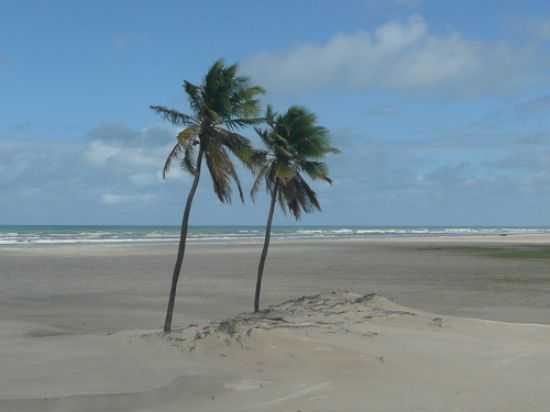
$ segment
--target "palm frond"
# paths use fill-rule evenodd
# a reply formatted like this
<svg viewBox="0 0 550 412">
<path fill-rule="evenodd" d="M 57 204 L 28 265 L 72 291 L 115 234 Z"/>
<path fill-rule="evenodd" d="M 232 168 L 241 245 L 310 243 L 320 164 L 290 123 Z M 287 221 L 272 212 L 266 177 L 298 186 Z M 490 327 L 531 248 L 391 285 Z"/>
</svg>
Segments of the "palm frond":
<svg viewBox="0 0 550 412">
<path fill-rule="evenodd" d="M 230 179 L 233 178 L 234 169 L 231 160 L 222 146 L 215 142 L 211 142 L 206 149 L 205 154 L 208 169 L 209 169 L 215 193 L 221 202 L 226 203 L 231 203 L 231 199 L 232 189 L 230 183 Z M 239 191 L 243 191 L 242 190 L 239 186 Z"/>
<path fill-rule="evenodd" d="M 196 127 L 192 126 L 186 128 L 179 132 L 176 138 L 179 143 L 184 146 L 188 144 L 190 144 L 190 140 L 197 135 L 198 131 Z"/>
<path fill-rule="evenodd" d="M 286 204 L 286 209 L 298 220 L 301 216 L 302 212 L 309 213 L 313 212 L 315 210 L 320 210 L 320 205 L 318 200 L 316 194 L 302 177 L 297 173 L 293 178 L 285 181 L 280 186 L 281 198 L 285 200 Z"/>
<path fill-rule="evenodd" d="M 277 161 L 275 165 L 277 177 L 278 177 L 284 180 L 291 179 L 295 176 L 296 172 L 296 169 L 291 165 L 286 162 L 282 161 Z"/>
<path fill-rule="evenodd" d="M 163 171 L 162 173 L 163 179 L 165 179 L 173 161 L 175 161 L 178 156 L 181 152 L 183 148 L 182 147 L 179 143 L 176 143 L 172 149 L 171 150 L 166 159 L 163 167 Z"/>
<path fill-rule="evenodd" d="M 308 213 L 312 212 L 314 209 L 321 210 L 321 207 L 317 197 L 316 193 L 308 184 L 299 173 L 296 176 L 296 185 L 299 190 L 303 193 L 303 199 L 302 208 Z"/>
<path fill-rule="evenodd" d="M 238 68 L 237 64 L 226 66 L 222 60 L 218 60 L 209 70 L 201 86 L 203 91 L 203 105 L 213 112 L 217 114 L 218 122 L 222 122 L 230 129 L 238 129 L 252 124 L 256 124 L 262 120 L 257 117 L 259 111 L 260 103 L 257 97 L 265 92 L 260 86 L 251 85 L 248 77 L 242 76 L 237 76 Z"/>
<path fill-rule="evenodd" d="M 230 159 L 227 163 L 227 167 L 229 174 L 232 178 L 237 188 L 241 202 L 244 202 L 244 194 L 240 180 L 238 175 L 235 169 L 233 162 L 232 163 Z"/>
<path fill-rule="evenodd" d="M 269 154 L 267 151 L 261 150 L 256 150 L 254 149 L 251 154 L 250 157 L 250 161 L 254 169 L 261 169 L 264 164 L 269 160 L 268 158 Z"/>
<path fill-rule="evenodd" d="M 248 77 L 238 75 L 238 64 L 227 65 L 220 59 L 213 64 L 199 84 L 194 84 L 188 81 L 183 82 L 183 88 L 187 96 L 192 112 L 188 115 L 164 106 L 151 106 L 151 109 L 173 124 L 183 128 L 178 135 L 178 141 L 170 153 L 164 165 L 163 176 L 167 173 L 174 159 L 181 157 L 181 167 L 188 172 L 195 174 L 198 168 L 194 145 L 200 145 L 199 156 L 204 155 L 217 197 L 223 202 L 230 202 L 234 183 L 242 200 L 244 200 L 242 186 L 232 158 L 236 158 L 251 170 L 257 168 L 266 157 L 263 153 L 255 151 L 247 138 L 238 134 L 236 130 L 263 122 L 265 118 L 258 116 L 260 104 L 259 96 L 264 93 L 264 89 L 251 83 Z"/>
<path fill-rule="evenodd" d="M 253 201 L 256 199 L 256 196 L 260 189 L 262 184 L 262 181 L 266 179 L 272 166 L 271 162 L 267 162 L 269 163 L 264 164 L 257 172 L 253 183 L 250 191 L 250 195 Z M 267 184 L 266 187 L 267 189 Z"/>
<path fill-rule="evenodd" d="M 267 154 L 258 157 L 257 163 L 265 167 L 256 166 L 256 177 L 250 194 L 256 194 L 262 177 L 270 193 L 277 183 L 279 188 L 277 199 L 280 207 L 286 214 L 290 213 L 298 220 L 303 213 L 310 213 L 321 208 L 319 201 L 315 192 L 306 181 L 301 173 L 314 180 L 323 180 L 331 183 L 332 181 L 328 175 L 328 166 L 319 160 L 327 154 L 338 152 L 330 143 L 330 136 L 328 130 L 316 124 L 316 116 L 303 107 L 293 106 L 284 114 L 276 114 L 269 105 L 265 116 L 269 129 L 255 128 L 256 132 L 267 148 Z M 269 160 L 271 166 L 268 171 L 265 166 Z"/>
<path fill-rule="evenodd" d="M 218 141 L 225 147 L 246 166 L 251 170 L 254 166 L 251 160 L 251 157 L 254 151 L 250 142 L 247 138 L 239 134 L 232 132 L 219 128 L 216 129 L 217 137 Z"/>
<path fill-rule="evenodd" d="M 273 143 L 274 143 L 268 130 L 258 128 L 254 128 L 257 134 L 260 138 L 265 146 L 269 149 L 272 149 Z"/>
<path fill-rule="evenodd" d="M 276 169 L 273 164 L 270 166 L 269 171 L 265 176 L 265 184 L 267 189 L 270 194 L 273 194 L 276 184 L 279 180 L 276 173 Z"/>
<path fill-rule="evenodd" d="M 178 110 L 168 108 L 161 106 L 155 105 L 157 106 L 150 106 L 151 109 L 162 116 L 165 119 L 171 123 L 178 126 L 183 126 L 196 125 L 196 121 L 193 117 L 177 111 Z"/>
<path fill-rule="evenodd" d="M 197 171 L 196 160 L 195 150 L 193 145 L 187 145 L 184 150 L 184 156 L 181 162 L 181 166 L 184 170 L 193 175 L 196 175 Z"/>
<path fill-rule="evenodd" d="M 266 109 L 265 120 L 266 122 L 272 129 L 275 128 L 276 123 L 277 113 L 273 111 L 272 105 L 268 105 Z"/>
<path fill-rule="evenodd" d="M 315 180 L 319 179 L 324 180 L 331 184 L 332 184 L 332 180 L 328 175 L 328 168 L 325 163 L 317 161 L 301 160 L 299 162 L 299 166 L 311 179 Z"/>
<path fill-rule="evenodd" d="M 288 211 L 297 219 L 299 219 L 301 215 L 301 206 L 304 200 L 299 197 L 304 195 L 297 186 L 295 177 L 283 182 L 280 186 L 280 191 L 284 196 L 284 197 Z"/>
<path fill-rule="evenodd" d="M 264 118 L 256 117 L 253 117 L 249 118 L 234 118 L 227 119 L 225 123 L 230 129 L 234 130 L 248 126 L 259 124 L 265 121 L 265 119 Z"/>
<path fill-rule="evenodd" d="M 183 85 L 184 89 L 188 96 L 188 100 L 191 107 L 194 112 L 198 115 L 200 114 L 202 108 L 204 103 L 202 94 L 201 87 L 185 80 Z"/>
<path fill-rule="evenodd" d="M 288 208 L 289 204 L 289 201 L 285 192 L 282 187 L 280 187 L 277 193 L 277 200 L 280 208 L 286 216 L 289 212 Z M 273 196 L 273 190 L 270 190 L 270 192 Z"/>
</svg>

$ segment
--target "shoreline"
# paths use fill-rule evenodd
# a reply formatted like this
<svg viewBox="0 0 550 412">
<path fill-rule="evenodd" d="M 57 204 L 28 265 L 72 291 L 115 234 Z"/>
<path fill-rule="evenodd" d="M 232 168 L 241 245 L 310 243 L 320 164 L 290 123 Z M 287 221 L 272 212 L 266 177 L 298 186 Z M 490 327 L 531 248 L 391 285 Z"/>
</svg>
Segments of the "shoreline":
<svg viewBox="0 0 550 412">
<path fill-rule="evenodd" d="M 490 240 L 508 238 L 524 241 L 534 240 L 538 242 L 550 241 L 550 228 L 508 227 L 440 227 L 369 227 L 306 226 L 302 227 L 278 226 L 273 230 L 272 237 L 273 242 L 345 241 L 367 241 L 388 240 L 422 241 L 456 239 L 486 239 Z M 4 233 L 0 225 L 0 250 L 15 247 L 86 245 L 149 245 L 176 244 L 179 239 L 179 231 L 177 227 L 126 227 L 92 226 L 88 227 L 58 226 L 53 227 L 23 226 L 4 227 Z M 214 226 L 208 227 L 198 226 L 191 229 L 188 242 L 194 244 L 216 245 L 221 244 L 254 244 L 263 242 L 264 226 Z"/>
<path fill-rule="evenodd" d="M 324 242 L 435 242 L 448 241 L 452 242 L 473 241 L 499 243 L 536 244 L 550 244 L 550 233 L 511 233 L 493 234 L 477 233 L 445 234 L 392 234 L 341 236 L 307 237 L 290 237 L 276 236 L 271 239 L 271 243 L 294 243 L 298 244 Z M 0 251 L 18 248 L 43 248 L 91 246 L 110 247 L 123 246 L 127 247 L 132 245 L 141 246 L 154 246 L 177 245 L 179 239 L 166 239 L 164 240 L 98 240 L 57 242 L 37 242 L 0 244 Z M 263 236 L 258 237 L 221 239 L 199 239 L 191 237 L 187 240 L 188 244 L 211 246 L 252 245 L 263 243 Z"/>
</svg>

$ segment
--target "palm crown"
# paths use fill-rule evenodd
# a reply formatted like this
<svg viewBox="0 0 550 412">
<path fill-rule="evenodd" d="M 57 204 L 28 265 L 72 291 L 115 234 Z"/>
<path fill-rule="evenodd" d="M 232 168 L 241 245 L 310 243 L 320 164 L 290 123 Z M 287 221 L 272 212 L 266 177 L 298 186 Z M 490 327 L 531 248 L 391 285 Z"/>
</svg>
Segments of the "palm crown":
<svg viewBox="0 0 550 412">
<path fill-rule="evenodd" d="M 284 115 L 273 113 L 269 106 L 265 118 L 269 128 L 265 129 L 256 128 L 256 132 L 265 144 L 267 151 L 258 151 L 253 154 L 252 158 L 257 170 L 256 178 L 251 190 L 253 199 L 264 181 L 267 189 L 273 196 L 277 196 L 279 204 L 285 213 L 290 212 L 297 220 L 303 212 L 309 213 L 315 209 L 320 210 L 320 205 L 315 192 L 304 179 L 304 175 L 314 180 L 322 180 L 331 183 L 326 164 L 320 160 L 328 153 L 335 153 L 339 151 L 331 146 L 328 130 L 316 124 L 316 116 L 303 107 L 292 106 Z"/>
<path fill-rule="evenodd" d="M 176 143 L 167 158 L 163 170 L 163 178 L 175 160 L 181 159 L 181 165 L 185 170 L 194 175 L 198 174 L 204 155 L 213 183 L 215 193 L 222 202 L 230 202 L 232 193 L 231 180 L 235 182 L 242 201 L 243 191 L 235 167 L 229 155 L 233 155 L 251 168 L 252 147 L 248 139 L 237 133 L 240 128 L 261 122 L 263 119 L 257 117 L 259 109 L 258 95 L 265 93 L 261 87 L 251 85 L 247 77 L 237 75 L 238 65 L 226 66 L 222 60 L 218 60 L 211 67 L 199 86 L 185 80 L 183 87 L 187 95 L 192 112 L 191 116 L 163 106 L 150 106 L 153 110 L 175 125 L 184 128 L 178 133 Z"/>
</svg>

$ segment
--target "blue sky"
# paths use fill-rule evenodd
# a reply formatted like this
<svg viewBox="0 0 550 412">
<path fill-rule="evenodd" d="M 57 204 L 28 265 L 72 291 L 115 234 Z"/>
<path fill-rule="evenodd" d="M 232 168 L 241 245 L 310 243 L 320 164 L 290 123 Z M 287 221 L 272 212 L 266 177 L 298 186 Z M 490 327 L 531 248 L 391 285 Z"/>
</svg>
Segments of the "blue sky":
<svg viewBox="0 0 550 412">
<path fill-rule="evenodd" d="M 241 70 L 269 90 L 263 101 L 282 111 L 292 104 L 303 104 L 316 112 L 342 153 L 329 159 L 334 186 L 317 185 L 324 211 L 305 217 L 303 224 L 428 225 L 550 225 L 550 40 L 550 3 L 546 1 L 473 1 L 387 0 L 327 1 L 232 2 L 140 1 L 2 1 L 0 10 L 0 224 L 178 224 L 190 178 L 177 171 L 163 182 L 159 170 L 176 132 L 147 109 L 150 104 L 164 104 L 188 110 L 180 85 L 184 79 L 197 82 L 211 63 L 219 57 L 241 64 Z M 220 206 L 212 194 L 210 181 L 204 178 L 191 219 L 196 224 L 263 224 L 266 212 L 265 198 L 245 205 Z M 279 214 L 275 222 L 285 224 L 293 221 Z"/>
</svg>

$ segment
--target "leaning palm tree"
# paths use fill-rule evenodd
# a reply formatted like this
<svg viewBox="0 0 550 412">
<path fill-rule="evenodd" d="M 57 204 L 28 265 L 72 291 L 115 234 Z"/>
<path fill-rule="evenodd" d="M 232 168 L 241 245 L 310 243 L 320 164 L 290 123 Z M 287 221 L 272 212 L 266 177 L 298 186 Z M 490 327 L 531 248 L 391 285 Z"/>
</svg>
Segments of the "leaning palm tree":
<svg viewBox="0 0 550 412">
<path fill-rule="evenodd" d="M 297 220 L 301 217 L 302 212 L 309 213 L 321 208 L 316 194 L 306 181 L 305 175 L 314 180 L 318 179 L 333 183 L 328 175 L 328 168 L 321 160 L 327 153 L 338 153 L 337 149 L 331 147 L 328 130 L 316 124 L 316 116 L 303 107 L 292 106 L 284 115 L 275 114 L 268 106 L 266 117 L 267 129 L 255 129 L 268 150 L 255 152 L 252 157 L 255 167 L 256 177 L 251 190 L 253 200 L 262 185 L 263 180 L 270 198 L 270 203 L 263 247 L 258 267 L 254 301 L 254 311 L 258 312 L 260 308 L 260 298 L 264 268 L 270 242 L 273 217 L 277 201 L 285 214 L 291 213 Z"/>
<path fill-rule="evenodd" d="M 200 85 L 184 81 L 183 88 L 187 95 L 192 113 L 188 115 L 164 106 L 151 106 L 151 109 L 173 124 L 183 129 L 177 134 L 177 140 L 164 165 L 163 178 L 174 162 L 179 159 L 181 167 L 194 177 L 187 199 L 182 219 L 179 243 L 176 261 L 173 272 L 170 292 L 164 325 L 164 332 L 169 333 L 171 329 L 178 280 L 184 259 L 190 212 L 201 174 L 204 158 L 213 183 L 214 191 L 221 202 L 230 203 L 232 193 L 232 182 L 236 184 L 241 200 L 244 200 L 242 188 L 231 155 L 243 162 L 246 166 L 251 167 L 251 158 L 252 150 L 249 140 L 236 132 L 241 128 L 258 123 L 264 119 L 257 118 L 259 111 L 259 103 L 258 96 L 265 92 L 261 87 L 251 85 L 248 78 L 237 75 L 238 65 L 226 66 L 222 60 L 218 60 L 209 70 Z"/>
</svg>

